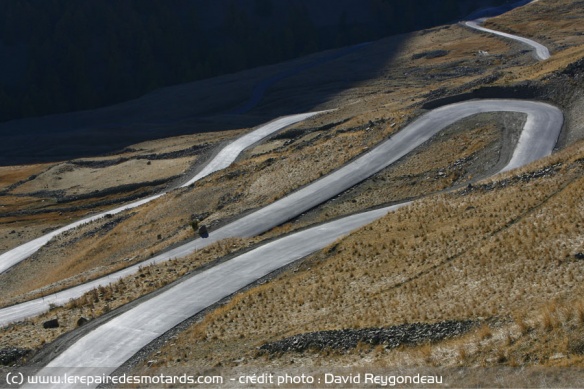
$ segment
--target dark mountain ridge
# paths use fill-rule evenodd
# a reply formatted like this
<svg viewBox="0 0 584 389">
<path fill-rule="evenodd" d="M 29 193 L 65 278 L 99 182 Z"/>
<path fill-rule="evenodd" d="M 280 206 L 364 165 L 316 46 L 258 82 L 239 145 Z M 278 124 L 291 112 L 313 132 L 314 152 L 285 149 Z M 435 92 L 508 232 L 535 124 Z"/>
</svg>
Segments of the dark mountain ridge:
<svg viewBox="0 0 584 389">
<path fill-rule="evenodd" d="M 0 121 L 97 108 L 132 99 L 161 87 L 194 81 L 299 57 L 310 53 L 377 39 L 386 36 L 428 27 L 455 20 L 477 9 L 509 2 L 504 0 L 247 0 L 175 0 L 171 1 L 137 0 L 116 1 L 17 0 L 0 2 L 0 68 Z"/>
</svg>

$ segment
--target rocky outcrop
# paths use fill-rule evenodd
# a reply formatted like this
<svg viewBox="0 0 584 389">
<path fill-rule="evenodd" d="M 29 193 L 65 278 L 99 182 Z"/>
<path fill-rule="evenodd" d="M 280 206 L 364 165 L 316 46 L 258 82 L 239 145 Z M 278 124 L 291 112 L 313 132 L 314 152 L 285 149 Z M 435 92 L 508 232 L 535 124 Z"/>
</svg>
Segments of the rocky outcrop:
<svg viewBox="0 0 584 389">
<path fill-rule="evenodd" d="M 32 350 L 21 348 L 17 348 L 12 347 L 0 349 L 0 365 L 6 366 L 11 365 L 16 362 L 23 357 L 29 354 Z"/>
<path fill-rule="evenodd" d="M 427 51 L 419 53 L 413 54 L 411 58 L 414 60 L 423 58 L 427 59 L 431 59 L 445 56 L 449 54 L 449 51 L 445 50 L 430 50 L 432 51 Z"/>
<path fill-rule="evenodd" d="M 349 329 L 329 331 L 324 331 L 301 334 L 263 345 L 258 349 L 262 352 L 270 353 L 301 352 L 308 350 L 318 351 L 328 349 L 340 351 L 347 351 L 355 348 L 360 344 L 364 344 L 376 346 L 381 345 L 388 349 L 395 348 L 401 345 L 414 345 L 429 342 L 434 342 L 460 335 L 468 331 L 476 324 L 472 321 L 446 321 L 432 324 L 423 323 L 405 324 L 383 328 Z"/>
<path fill-rule="evenodd" d="M 52 328 L 57 328 L 59 327 L 59 323 L 57 318 L 43 322 L 43 328 L 47 329 Z"/>
<path fill-rule="evenodd" d="M 88 323 L 89 321 L 88 319 L 84 317 L 80 317 L 77 321 L 76 323 L 78 327 L 80 327 Z"/>
<path fill-rule="evenodd" d="M 528 183 L 533 180 L 545 177 L 550 177 L 556 174 L 563 167 L 562 163 L 558 163 L 553 165 L 542 168 L 535 171 L 523 173 L 518 175 L 495 182 L 490 182 L 482 184 L 470 184 L 463 190 L 459 192 L 463 196 L 475 191 L 487 192 L 503 188 L 517 184 Z"/>
</svg>

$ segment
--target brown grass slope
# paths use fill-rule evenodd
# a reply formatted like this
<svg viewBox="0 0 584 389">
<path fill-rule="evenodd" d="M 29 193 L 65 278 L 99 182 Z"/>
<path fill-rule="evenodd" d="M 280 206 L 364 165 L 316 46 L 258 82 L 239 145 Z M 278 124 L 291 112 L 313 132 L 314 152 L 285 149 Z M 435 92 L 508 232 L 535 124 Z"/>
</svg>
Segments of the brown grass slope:
<svg viewBox="0 0 584 389">
<path fill-rule="evenodd" d="M 193 325 L 157 353 L 143 358 L 155 367 L 190 367 L 201 373 L 212 371 L 221 365 L 223 374 L 286 366 L 290 360 L 301 360 L 306 371 L 319 371 L 321 363 L 330 366 L 351 362 L 354 366 L 458 365 L 471 366 L 563 365 L 581 367 L 582 300 L 576 297 L 583 293 L 584 268 L 578 254 L 584 251 L 581 233 L 584 210 L 582 204 L 584 145 L 579 144 L 518 174 L 512 174 L 466 189 L 421 200 L 370 225 L 305 260 L 294 272 L 284 274 L 267 283 L 240 294 Z M 492 323 L 493 329 L 482 329 L 464 339 L 433 345 L 421 352 L 417 348 L 404 350 L 357 349 L 346 355 L 326 352 L 275 356 L 269 359 L 256 356 L 256 348 L 262 344 L 299 333 L 334 329 L 380 327 L 415 322 L 433 322 L 476 319 Z"/>
<path fill-rule="evenodd" d="M 156 360 L 155 366 L 179 365 L 205 371 L 221 364 L 235 370 L 267 365 L 277 366 L 287 363 L 287 355 L 270 362 L 255 358 L 254 348 L 264 342 L 307 331 L 400 324 L 406 322 L 477 318 L 499 322 L 503 332 L 525 305 L 544 306 L 552 299 L 567 300 L 579 291 L 583 271 L 573 255 L 583 250 L 578 234 L 582 209 L 578 194 L 582 184 L 582 147 L 579 143 L 548 160 L 527 169 L 528 174 L 474 186 L 472 191 L 439 194 L 422 200 L 367 227 L 306 260 L 296 272 L 288 272 L 263 285 L 241 294 L 182 334 L 177 341 L 154 356 L 144 356 L 144 361 Z M 550 93 L 543 97 L 564 105 L 568 115 L 567 134 L 562 144 L 569 144 L 584 136 L 584 126 L 576 113 L 582 105 L 582 79 L 557 72 L 584 56 L 584 37 L 577 35 L 566 45 L 558 44 L 552 60 L 536 65 L 530 55 L 513 43 L 474 33 L 460 26 L 447 26 L 409 35 L 398 54 L 379 76 L 331 100 L 330 106 L 343 106 L 340 110 L 296 126 L 282 138 L 252 150 L 226 172 L 209 177 L 194 187 L 175 191 L 168 199 L 143 206 L 103 235 L 87 234 L 101 225 L 87 226 L 49 245 L 2 280 L 5 304 L 20 300 L 46 287 L 58 288 L 147 257 L 164 247 L 191 237 L 188 225 L 189 214 L 209 214 L 205 223 L 222 223 L 246 210 L 262 206 L 336 168 L 383 139 L 419 113 L 419 104 L 433 97 L 468 91 L 485 84 L 485 77 L 495 73 L 494 86 L 531 81 Z M 306 225 L 381 204 L 417 197 L 457 185 L 463 187 L 474 177 L 482 177 L 499 162 L 500 149 L 507 140 L 502 129 L 513 121 L 515 129 L 522 119 L 511 116 L 491 123 L 490 117 L 475 117 L 448 130 L 445 135 L 343 196 L 264 236 L 269 237 Z M 73 327 L 78 314 L 92 317 L 161 286 L 204 263 L 250 243 L 237 241 L 210 251 L 204 260 L 194 255 L 173 267 L 148 270 L 150 274 L 103 291 L 91 301 L 92 295 L 55 312 L 68 323 L 60 332 L 41 332 L 46 341 Z M 562 12 L 572 1 L 542 1 L 514 12 L 516 18 L 528 20 L 535 13 L 543 15 L 537 28 L 559 42 L 581 23 L 572 18 L 580 9 Z M 380 364 L 399 364 L 407 350 L 372 352 L 364 358 L 362 349 L 354 354 L 327 358 L 299 356 L 309 367 L 328 360 L 332 364 L 347 358 L 356 366 L 370 360 Z M 312 71 L 280 84 L 267 99 L 269 104 L 294 83 L 312 84 L 323 75 Z M 24 342 L 22 334 L 38 327 L 38 319 L 9 329 L 11 335 L 1 338 L 7 346 Z M 363 55 L 374 55 L 392 45 L 392 37 L 369 47 Z M 412 361 L 435 360 L 414 355 L 434 355 L 444 345 L 413 352 Z M 437 48 L 448 50 L 448 56 L 438 58 L 412 57 Z M 328 78 L 347 71 L 347 65 L 329 69 Z M 556 329 L 577 326 L 571 317 Z M 489 50 L 489 57 L 476 56 L 478 49 Z M 567 81 L 566 94 L 558 88 Z M 565 21 L 559 30 L 556 18 Z M 28 345 L 34 348 L 40 345 L 35 340 Z M 456 345 L 452 356 L 463 346 Z"/>
<path fill-rule="evenodd" d="M 443 44 L 452 49 L 453 55 L 442 59 L 444 70 L 465 61 L 470 65 L 474 60 L 465 50 L 458 51 L 453 37 L 462 37 L 469 46 L 484 40 L 461 26 L 452 26 L 406 37 L 390 38 L 372 45 L 363 55 L 383 57 L 388 47 L 406 39 L 407 45 L 392 62 L 385 65 L 384 74 L 371 83 L 360 86 L 328 104 L 344 107 L 338 111 L 310 120 L 295 127 L 303 131 L 303 135 L 286 139 L 291 141 L 266 152 L 251 152 L 227 170 L 207 178 L 193 187 L 175 191 L 171 198 L 165 198 L 135 210 L 133 215 L 106 233 L 97 237 L 90 231 L 102 229 L 99 222 L 82 227 L 70 234 L 62 237 L 40 250 L 31 261 L 26 261 L 12 270 L 10 277 L 0 277 L 7 299 L 74 277 L 68 284 L 144 259 L 168 246 L 192 237 L 188 221 L 191 214 L 209 214 L 204 223 L 221 223 L 246 211 L 265 205 L 335 169 L 386 138 L 410 119 L 413 111 L 410 99 L 403 99 L 404 94 L 421 97 L 427 93 L 428 80 L 425 75 L 425 69 L 435 65 L 436 60 L 419 59 L 412 62 L 412 54 L 430 50 L 435 44 Z M 463 85 L 482 76 L 484 64 L 478 64 L 472 74 L 444 75 L 436 78 L 437 86 L 447 82 Z M 361 63 L 361 58 L 352 57 L 324 71 L 325 76 L 342 78 L 356 59 Z M 316 78 L 323 77 L 323 69 L 298 76 L 297 83 L 326 86 L 328 81 Z M 491 39 L 493 51 L 505 52 L 506 46 L 501 42 Z M 404 76 L 404 69 L 411 68 L 415 63 L 419 69 L 414 75 Z M 10 231 L 6 229 L 5 238 L 10 239 Z M 528 55 L 513 54 L 523 58 L 527 61 Z M 20 218 L 20 225 L 30 225 Z M 277 97 L 267 96 L 268 101 Z M 43 278 L 34 276 L 43 273 Z"/>
<path fill-rule="evenodd" d="M 302 371 L 327 371 L 326 366 L 431 366 L 537 366 L 582 367 L 582 294 L 584 241 L 581 236 L 584 208 L 582 204 L 584 144 L 579 142 L 554 156 L 525 168 L 454 192 L 425 198 L 370 225 L 305 260 L 295 271 L 286 273 L 267 283 L 240 294 L 193 325 L 155 353 L 143 357 L 140 369 L 151 372 L 153 367 L 186 367 L 201 372 L 221 372 L 228 375 L 259 369 L 291 369 L 291 364 L 300 364 Z M 471 318 L 489 323 L 463 338 L 417 348 L 390 350 L 363 348 L 343 355 L 327 352 L 274 356 L 268 359 L 256 355 L 256 346 L 299 333 L 333 329 L 379 327 L 411 322 L 433 322 Z M 527 8 L 514 11 L 513 18 L 528 20 L 532 13 L 543 15 L 536 21 L 537 31 L 563 42 L 578 25 L 578 11 L 570 1 L 541 1 Z M 534 80 L 544 85 L 550 82 L 550 73 L 583 57 L 582 41 L 556 46 L 558 59 L 508 73 L 498 84 L 504 84 L 509 81 Z M 583 79 L 577 75 L 564 81 L 578 85 L 570 93 L 574 106 L 579 106 Z M 583 125 L 573 113 L 568 112 L 569 136 L 578 138 Z M 519 376 L 504 383 L 523 386 L 527 381 Z M 471 372 L 467 382 L 481 383 Z M 500 25 L 514 22 L 501 18 Z M 569 378 L 571 372 L 556 370 Z"/>
<path fill-rule="evenodd" d="M 125 278 L 111 287 L 101 288 L 82 297 L 61 308 L 56 308 L 37 318 L 10 327 L 9 335 L 4 336 L 2 344 L 7 346 L 25 345 L 29 348 L 35 348 L 76 327 L 76 322 L 79 317 L 92 319 L 165 285 L 210 262 L 227 254 L 296 229 L 336 216 L 354 212 L 365 207 L 376 205 L 394 199 L 402 199 L 421 193 L 415 190 L 416 185 L 430 193 L 452 185 L 455 176 L 466 183 L 464 168 L 471 167 L 486 169 L 497 160 L 503 125 L 501 118 L 488 116 L 488 125 L 482 120 L 475 121 L 478 117 L 466 120 L 446 131 L 443 138 L 427 145 L 418 152 L 407 157 L 396 166 L 373 180 L 374 184 L 365 190 L 355 190 L 339 203 L 335 201 L 294 222 L 275 229 L 260 237 L 244 240 L 230 240 L 213 246 L 183 258 L 179 258 L 168 264 L 148 267 L 139 274 Z M 59 318 L 62 324 L 60 328 L 39 337 L 39 323 L 54 317 Z M 5 301 L 14 302 L 49 292 L 48 290 L 42 289 Z M 421 162 L 432 161 L 433 171 L 421 169 Z M 70 284 L 83 278 L 73 277 L 57 286 Z M 30 288 L 37 279 L 31 276 L 26 288 Z M 460 156 L 475 156 L 467 161 L 461 161 Z M 467 130 L 465 124 L 479 126 L 472 130 Z M 455 166 L 454 172 L 449 172 L 447 168 Z M 14 281 L 12 285 L 16 288 L 22 287 Z M 46 282 L 47 275 L 39 282 Z M 469 135 L 475 135 L 470 141 Z"/>
</svg>

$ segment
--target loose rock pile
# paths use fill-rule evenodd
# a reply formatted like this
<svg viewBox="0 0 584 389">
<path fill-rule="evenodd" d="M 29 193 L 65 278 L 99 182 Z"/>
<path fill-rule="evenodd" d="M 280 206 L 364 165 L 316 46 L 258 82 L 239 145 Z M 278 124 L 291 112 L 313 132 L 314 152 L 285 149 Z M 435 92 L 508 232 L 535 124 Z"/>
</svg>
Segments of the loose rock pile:
<svg viewBox="0 0 584 389">
<path fill-rule="evenodd" d="M 470 184 L 459 194 L 466 195 L 474 191 L 478 191 L 487 192 L 513 185 L 519 183 L 527 183 L 535 179 L 538 179 L 544 177 L 550 177 L 556 174 L 562 167 L 562 163 L 558 163 L 532 172 L 528 172 L 509 178 L 494 182 L 474 185 Z"/>
<path fill-rule="evenodd" d="M 0 365 L 6 366 L 11 365 L 18 360 L 23 357 L 27 355 L 31 350 L 19 348 L 15 348 L 11 347 L 12 348 L 6 348 L 0 349 Z"/>
<path fill-rule="evenodd" d="M 381 328 L 353 329 L 314 332 L 296 335 L 279 341 L 262 345 L 258 350 L 272 354 L 290 352 L 302 352 L 307 350 L 318 351 L 328 349 L 340 351 L 347 351 L 355 348 L 360 344 L 366 344 L 375 346 L 382 345 L 387 349 L 397 348 L 401 345 L 413 345 L 439 341 L 460 335 L 471 329 L 476 323 L 472 321 L 447 321 L 431 324 L 424 323 L 404 324 L 396 326 Z"/>
</svg>

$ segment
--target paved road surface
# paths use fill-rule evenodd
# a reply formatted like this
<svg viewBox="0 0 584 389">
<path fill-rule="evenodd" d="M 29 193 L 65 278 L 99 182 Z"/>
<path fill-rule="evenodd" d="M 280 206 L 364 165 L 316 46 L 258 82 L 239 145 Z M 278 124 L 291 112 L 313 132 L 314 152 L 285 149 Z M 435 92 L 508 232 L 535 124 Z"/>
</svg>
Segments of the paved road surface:
<svg viewBox="0 0 584 389">
<path fill-rule="evenodd" d="M 350 232 L 408 203 L 350 216 L 296 233 L 266 244 L 196 275 L 125 312 L 84 336 L 46 366 L 38 375 L 54 373 L 56 368 L 66 367 L 67 374 L 110 374 L 146 345 L 181 322 L 240 289 L 277 269 L 325 247 Z M 338 179 L 353 177 L 355 172 L 362 175 L 372 174 L 419 145 L 446 126 L 464 117 L 480 112 L 505 111 L 523 112 L 529 116 L 510 162 L 503 170 L 507 170 L 518 167 L 547 155 L 551 152 L 556 142 L 563 123 L 563 115 L 557 108 L 543 103 L 511 100 L 486 100 L 461 103 L 439 108 L 419 118 L 395 136 L 356 161 L 297 193 L 314 191 L 313 195 L 318 196 L 318 191 L 334 186 Z M 279 201 L 284 208 L 286 203 L 297 196 L 292 195 Z M 67 387 L 61 384 L 54 387 Z"/>
<path fill-rule="evenodd" d="M 328 245 L 337 239 L 401 206 L 408 205 L 403 204 L 354 215 L 302 231 L 271 242 L 191 277 L 120 315 L 81 338 L 40 371 L 38 375 L 55 373 L 55 368 L 64 368 L 68 374 L 109 374 L 148 343 L 191 316 L 273 271 Z M 251 236 L 267 230 L 323 202 L 386 167 L 419 146 L 445 127 L 465 117 L 482 112 L 521 112 L 527 115 L 526 123 L 509 163 L 504 167 L 503 171 L 516 168 L 550 154 L 557 140 L 563 124 L 563 115 L 557 108 L 543 103 L 513 100 L 481 100 L 454 104 L 436 109 L 422 116 L 391 138 L 353 162 L 308 186 L 272 204 L 211 233 L 211 237 L 203 241 L 199 239 L 154 258 L 142 265 L 185 255 L 202 246 L 229 236 Z M 50 301 L 37 300 L 0 310 L 0 323 L 6 323 L 39 313 L 46 309 Z M 62 302 L 77 296 L 86 288 L 90 289 L 95 286 L 90 283 L 60 293 Z M 483 28 L 472 22 L 466 22 L 469 27 L 520 40 L 534 42 Z M 137 269 L 129 268 L 108 278 L 94 281 L 102 284 Z M 545 59 L 545 52 L 536 48 L 539 57 Z M 68 386 L 61 383 L 53 386 L 60 388 Z"/>
<path fill-rule="evenodd" d="M 509 163 L 504 167 L 503 171 L 513 169 L 543 157 L 551 153 L 559 135 L 563 122 L 563 115 L 559 109 L 544 103 L 515 100 L 477 100 L 449 105 L 430 111 L 410 124 L 397 134 L 358 159 L 331 174 L 296 192 L 215 231 L 211 231 L 209 238 L 195 240 L 145 261 L 107 276 L 49 296 L 9 307 L 0 310 L 0 325 L 30 317 L 48 310 L 49 304 L 62 304 L 100 285 L 106 285 L 120 278 L 137 272 L 140 267 L 187 255 L 210 244 L 228 237 L 248 237 L 262 233 L 304 212 L 344 191 L 396 161 L 429 139 L 442 129 L 462 118 L 481 112 L 521 112 L 527 115 L 523 131 Z M 335 222 L 341 230 L 345 232 L 342 219 Z"/>
<path fill-rule="evenodd" d="M 530 39 L 506 33 L 486 28 L 479 25 L 480 21 L 468 21 L 463 24 L 473 29 L 493 34 L 517 41 L 529 46 L 535 50 L 536 57 L 540 60 L 546 60 L 550 58 L 550 54 L 548 48 L 541 44 Z"/>
<path fill-rule="evenodd" d="M 292 115 L 281 118 L 264 125 L 253 131 L 241 137 L 229 144 L 224 148 L 207 164 L 203 170 L 181 187 L 184 187 L 194 183 L 210 174 L 228 167 L 238 156 L 243 150 L 264 138 L 288 126 L 306 119 L 321 112 L 313 112 L 304 114 Z M 0 274 L 33 254 L 37 251 L 55 236 L 84 224 L 101 218 L 108 214 L 115 214 L 130 209 L 134 208 L 163 196 L 167 192 L 155 195 L 131 203 L 78 221 L 58 229 L 31 241 L 21 245 L 0 255 Z"/>
</svg>

